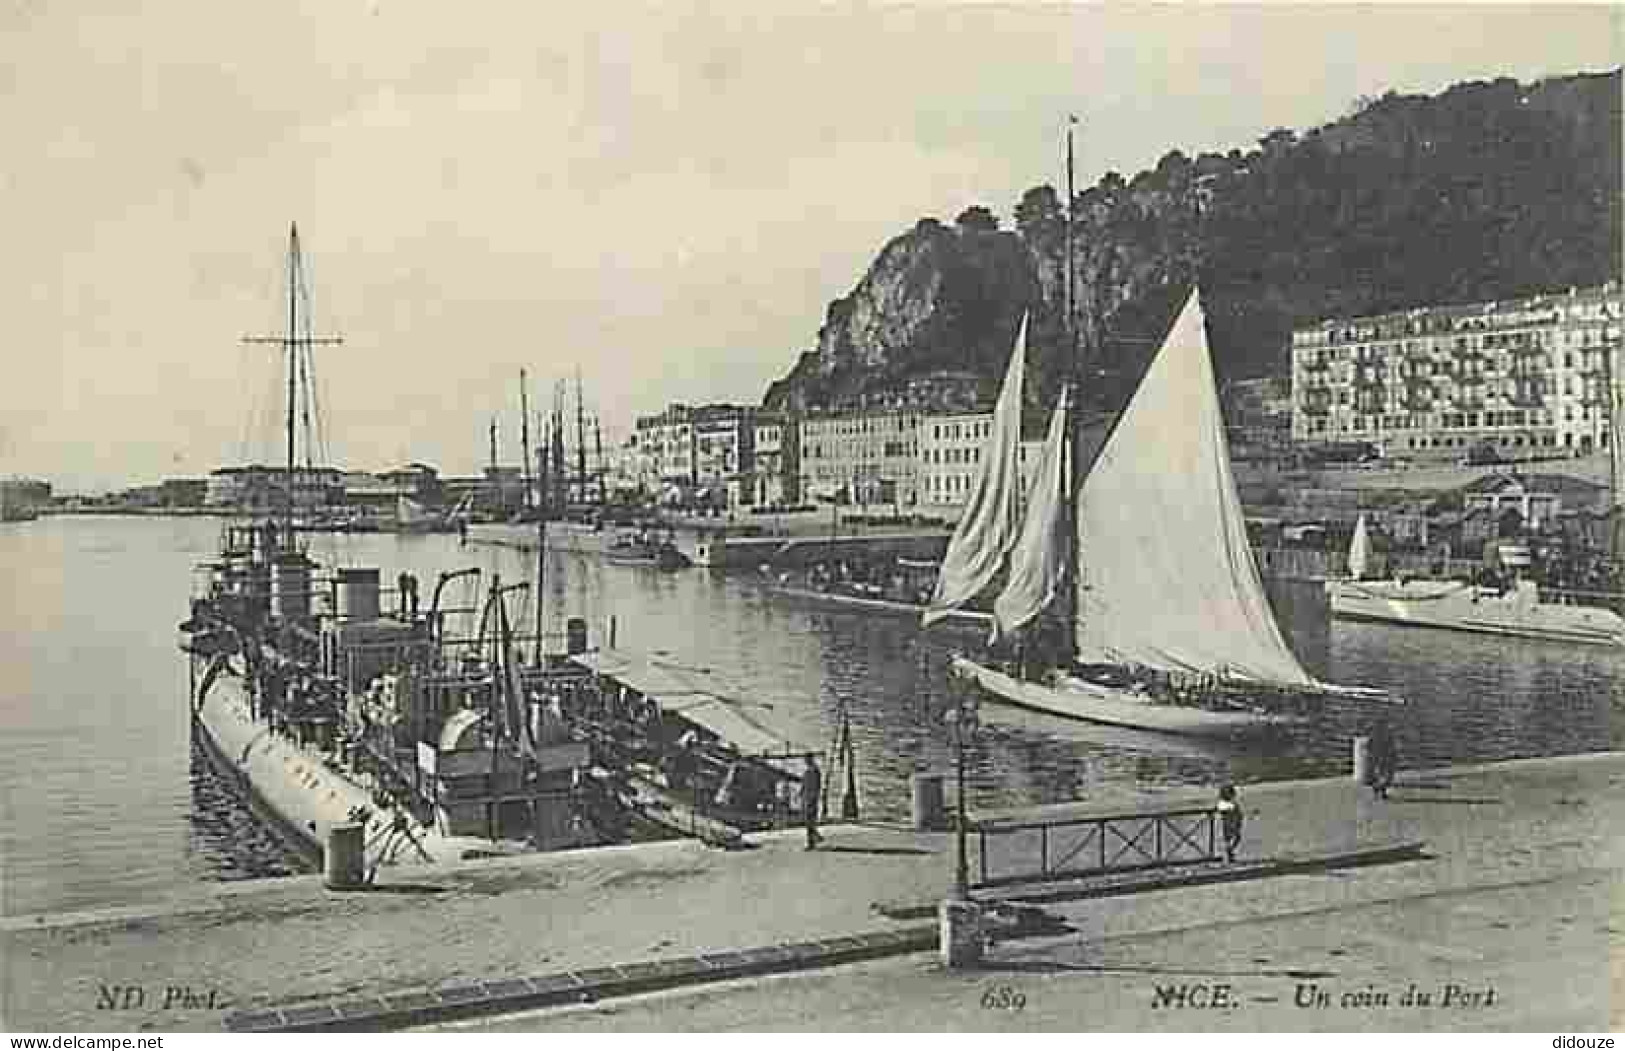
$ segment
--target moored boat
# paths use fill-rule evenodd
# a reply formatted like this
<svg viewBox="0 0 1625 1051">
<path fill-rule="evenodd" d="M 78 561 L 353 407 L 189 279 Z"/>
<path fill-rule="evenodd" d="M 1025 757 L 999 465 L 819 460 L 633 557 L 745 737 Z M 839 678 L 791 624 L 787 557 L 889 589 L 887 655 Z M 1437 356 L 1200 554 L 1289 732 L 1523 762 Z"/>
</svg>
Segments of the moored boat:
<svg viewBox="0 0 1625 1051">
<path fill-rule="evenodd" d="M 479 574 L 477 568 L 440 574 L 427 608 L 420 608 L 416 578 L 402 573 L 393 610 L 384 610 L 377 568 L 325 568 L 311 557 L 296 515 L 295 411 L 312 371 L 311 348 L 330 341 L 312 336 L 299 308 L 308 301 L 297 229 L 291 231 L 287 260 L 289 328 L 278 336 L 252 338 L 281 348 L 288 368 L 287 500 L 279 515 L 224 526 L 220 553 L 203 567 L 202 586 L 181 629 L 181 645 L 191 661 L 190 716 L 194 737 L 214 764 L 285 837 L 307 854 L 319 854 L 329 835 L 345 824 L 363 826 L 367 866 L 581 845 L 594 841 L 579 819 L 581 773 L 591 762 L 590 748 L 570 734 L 559 711 L 591 677 L 567 658 L 543 655 L 540 635 L 526 639 L 508 621 L 504 587 L 494 580 L 484 601 L 463 612 L 479 612 L 476 630 L 455 636 L 440 601 L 447 583 Z"/>
<path fill-rule="evenodd" d="M 1625 620 L 1615 610 L 1577 600 L 1573 604 L 1544 599 L 1536 582 L 1522 578 L 1495 586 L 1456 580 L 1405 579 L 1379 580 L 1345 579 L 1326 582 L 1332 617 L 1345 620 L 1378 622 L 1538 640 L 1608 646 L 1625 646 Z"/>
<path fill-rule="evenodd" d="M 1625 646 L 1625 620 L 1614 610 L 1593 603 L 1587 596 L 1563 596 L 1567 601 L 1553 601 L 1543 596 L 1537 583 L 1525 576 L 1532 563 L 1527 545 L 1513 540 L 1493 544 L 1495 566 L 1488 576 L 1493 582 L 1435 579 L 1397 575 L 1390 579 L 1367 579 L 1373 558 L 1366 518 L 1362 515 L 1356 523 L 1348 555 L 1348 576 L 1324 584 L 1333 618 L 1445 629 L 1507 637 L 1608 646 Z"/>
</svg>

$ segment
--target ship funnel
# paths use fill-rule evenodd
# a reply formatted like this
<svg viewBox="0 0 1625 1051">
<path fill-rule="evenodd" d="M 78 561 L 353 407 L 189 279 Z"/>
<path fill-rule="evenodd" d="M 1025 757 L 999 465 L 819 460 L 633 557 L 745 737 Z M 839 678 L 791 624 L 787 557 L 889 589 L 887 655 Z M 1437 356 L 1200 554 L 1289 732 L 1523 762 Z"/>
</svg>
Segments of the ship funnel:
<svg viewBox="0 0 1625 1051">
<path fill-rule="evenodd" d="M 375 568 L 341 568 L 336 571 L 336 614 L 342 620 L 360 621 L 375 620 L 380 617 L 380 599 L 379 570 Z"/>
<path fill-rule="evenodd" d="M 272 614 L 286 622 L 307 621 L 311 616 L 311 562 L 300 553 L 282 555 L 274 561 L 271 568 L 271 598 Z"/>
</svg>

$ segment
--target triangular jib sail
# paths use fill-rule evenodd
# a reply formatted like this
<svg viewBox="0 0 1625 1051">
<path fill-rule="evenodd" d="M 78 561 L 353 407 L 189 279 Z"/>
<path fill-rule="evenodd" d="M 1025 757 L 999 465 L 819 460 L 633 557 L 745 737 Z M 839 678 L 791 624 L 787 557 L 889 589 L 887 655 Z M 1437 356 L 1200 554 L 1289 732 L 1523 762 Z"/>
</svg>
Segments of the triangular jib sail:
<svg viewBox="0 0 1625 1051">
<path fill-rule="evenodd" d="M 1358 519 L 1352 537 L 1348 554 L 1348 575 L 1355 580 L 1363 579 L 1369 567 L 1370 559 L 1370 544 L 1365 516 L 1361 515 Z"/>
<path fill-rule="evenodd" d="M 1286 644 L 1270 608 L 1253 557 L 1230 464 L 1199 298 L 1193 291 L 1081 487 L 1078 502 L 1077 644 L 1080 659 L 1141 664 L 1168 671 L 1227 675 L 1305 687 L 1313 683 Z"/>
<path fill-rule="evenodd" d="M 1064 579 L 1067 557 L 1064 510 L 1068 468 L 1066 446 L 1070 390 L 1064 387 L 1053 413 L 1029 491 L 1022 531 L 1010 559 L 1009 580 L 994 604 L 994 640 L 1012 634 L 1040 613 L 1050 603 Z"/>
<path fill-rule="evenodd" d="M 1024 314 L 993 416 L 992 431 L 976 474 L 971 496 L 947 547 L 930 604 L 921 619 L 926 627 L 975 596 L 993 580 L 1017 539 L 1020 519 L 1020 481 L 1019 458 L 1027 321 Z"/>
</svg>

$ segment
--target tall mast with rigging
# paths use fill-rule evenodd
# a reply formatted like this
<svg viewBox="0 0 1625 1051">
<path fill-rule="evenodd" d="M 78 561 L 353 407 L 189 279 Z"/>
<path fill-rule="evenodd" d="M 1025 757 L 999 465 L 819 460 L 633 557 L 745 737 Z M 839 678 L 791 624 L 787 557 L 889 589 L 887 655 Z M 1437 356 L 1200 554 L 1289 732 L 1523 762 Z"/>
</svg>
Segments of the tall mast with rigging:
<svg viewBox="0 0 1625 1051">
<path fill-rule="evenodd" d="M 531 506 L 531 453 L 528 400 L 528 386 L 525 368 L 520 368 L 521 435 L 522 452 L 521 479 L 523 487 L 522 500 L 522 508 L 528 510 Z"/>
<path fill-rule="evenodd" d="M 1074 209 L 1074 161 L 1073 130 L 1077 123 L 1076 116 L 1069 115 L 1066 137 L 1066 199 L 1063 211 L 1064 249 L 1064 305 L 1063 344 L 1065 353 L 1067 382 L 1071 384 L 1073 395 L 1068 405 L 1065 423 L 1062 518 L 1065 541 L 1064 571 L 1057 610 L 1060 625 L 1057 656 L 1064 665 L 1076 655 L 1076 616 L 1081 579 L 1077 505 L 1080 479 L 1076 477 L 1079 455 L 1082 390 L 1075 318 L 1073 241 Z"/>
<path fill-rule="evenodd" d="M 581 372 L 578 366 L 576 373 L 577 475 L 578 483 L 577 498 L 581 503 L 586 503 L 587 483 L 587 450 Z"/>
<path fill-rule="evenodd" d="M 291 223 L 287 260 L 287 330 L 280 335 L 243 337 L 242 343 L 277 345 L 285 351 L 287 372 L 286 437 L 286 473 L 284 479 L 284 536 L 290 545 L 293 531 L 295 502 L 296 440 L 296 417 L 300 394 L 299 379 L 302 372 L 308 375 L 310 349 L 316 346 L 342 344 L 342 337 L 317 337 L 311 334 L 308 311 L 301 327 L 299 304 L 304 287 L 303 265 L 297 223 Z M 307 458 L 309 440 L 307 435 Z"/>
</svg>

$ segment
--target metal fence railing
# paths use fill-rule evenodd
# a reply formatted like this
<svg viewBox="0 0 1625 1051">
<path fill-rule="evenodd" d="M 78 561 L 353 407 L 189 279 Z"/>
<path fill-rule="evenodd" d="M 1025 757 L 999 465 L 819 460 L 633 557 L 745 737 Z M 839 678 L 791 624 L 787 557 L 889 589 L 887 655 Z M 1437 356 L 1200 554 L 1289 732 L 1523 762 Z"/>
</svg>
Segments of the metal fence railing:
<svg viewBox="0 0 1625 1051">
<path fill-rule="evenodd" d="M 1215 811 L 1209 807 L 1155 812 L 1088 817 L 1014 824 L 976 825 L 979 860 L 979 887 L 1080 877 L 1211 861 L 1219 859 L 1219 831 Z"/>
</svg>

